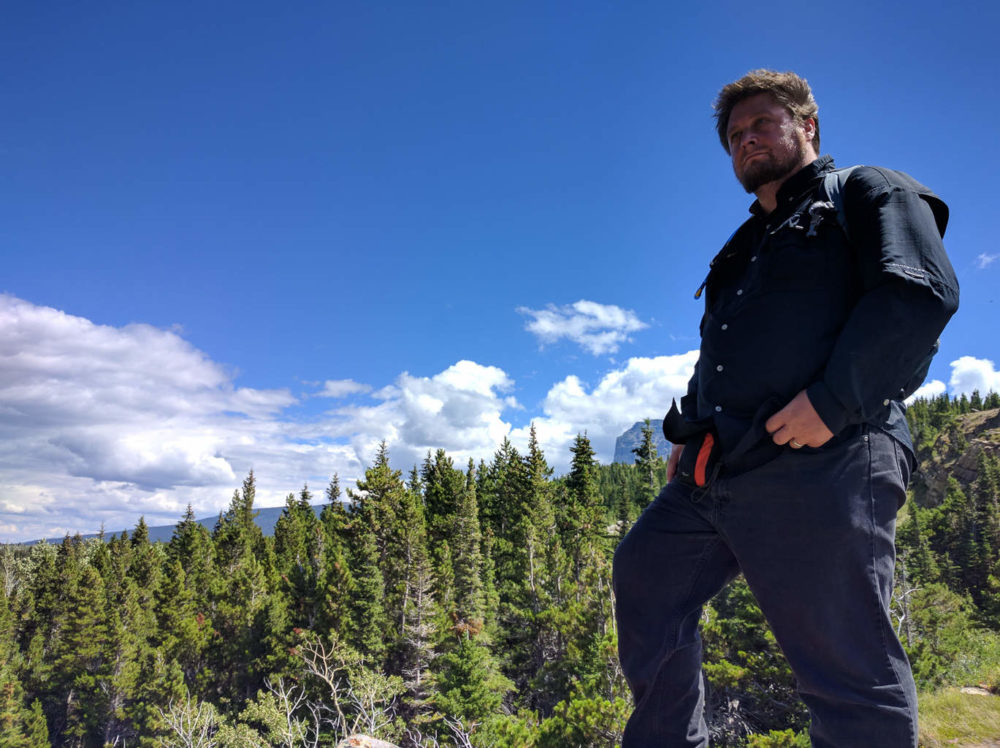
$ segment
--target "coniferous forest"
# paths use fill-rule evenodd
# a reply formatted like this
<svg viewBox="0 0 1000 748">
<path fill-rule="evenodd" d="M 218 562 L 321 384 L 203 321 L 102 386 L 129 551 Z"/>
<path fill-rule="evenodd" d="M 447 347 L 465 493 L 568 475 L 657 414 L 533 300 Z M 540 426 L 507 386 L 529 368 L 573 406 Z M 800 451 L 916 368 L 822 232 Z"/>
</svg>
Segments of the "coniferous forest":
<svg viewBox="0 0 1000 748">
<path fill-rule="evenodd" d="M 1 746 L 332 746 L 350 734 L 364 733 L 407 747 L 617 747 L 631 705 L 618 663 L 610 573 L 615 545 L 665 480 L 666 469 L 647 428 L 633 464 L 599 465 L 586 435 L 576 437 L 569 474 L 555 478 L 533 433 L 525 455 L 505 441 L 490 461 L 457 465 L 443 450 L 430 455 L 407 475 L 393 469 L 384 443 L 355 488 L 342 492 L 336 475 L 317 497 L 308 486 L 289 496 L 271 538 L 255 525 L 255 475 L 247 476 L 210 533 L 187 511 L 167 543 L 151 543 L 143 520 L 129 534 L 0 548 L 0 742 Z M 1000 678 L 1000 396 L 919 400 L 907 411 L 922 463 L 899 521 L 897 579 L 892 613 L 924 694 L 948 685 L 978 684 L 995 692 Z M 713 746 L 806 746 L 807 713 L 796 695 L 794 679 L 746 585 L 739 579 L 706 607 L 702 621 Z"/>
</svg>

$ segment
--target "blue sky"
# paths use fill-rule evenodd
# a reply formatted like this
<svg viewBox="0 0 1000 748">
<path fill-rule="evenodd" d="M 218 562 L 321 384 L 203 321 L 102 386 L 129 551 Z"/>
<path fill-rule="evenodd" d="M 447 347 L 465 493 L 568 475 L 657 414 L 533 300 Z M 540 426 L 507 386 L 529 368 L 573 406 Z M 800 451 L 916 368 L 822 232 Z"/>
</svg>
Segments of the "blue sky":
<svg viewBox="0 0 1000 748">
<path fill-rule="evenodd" d="M 638 419 L 660 416 L 684 384 L 694 360 L 701 305 L 691 298 L 712 255 L 746 214 L 748 203 L 714 134 L 710 105 L 719 87 L 755 67 L 794 69 L 809 79 L 819 102 L 823 149 L 841 164 L 868 163 L 903 169 L 935 189 L 953 208 L 946 244 L 962 283 L 962 307 L 943 337 L 927 392 L 999 388 L 996 298 L 999 267 L 991 184 L 998 167 L 995 34 L 1000 14 L 995 4 L 850 2 L 834 6 L 634 3 L 123 3 L 8 6 L 0 30 L 0 77 L 5 108 L 0 138 L 0 541 L 133 526 L 141 514 L 152 524 L 174 522 L 189 501 L 200 515 L 219 511 L 251 467 L 258 477 L 261 504 L 275 504 L 307 482 L 318 494 L 335 471 L 349 487 L 384 437 L 396 466 L 404 470 L 440 446 L 460 460 L 488 458 L 505 435 L 521 446 L 534 420 L 551 464 L 565 469 L 571 437 L 587 430 L 601 459 L 610 460 L 615 436 Z"/>
</svg>

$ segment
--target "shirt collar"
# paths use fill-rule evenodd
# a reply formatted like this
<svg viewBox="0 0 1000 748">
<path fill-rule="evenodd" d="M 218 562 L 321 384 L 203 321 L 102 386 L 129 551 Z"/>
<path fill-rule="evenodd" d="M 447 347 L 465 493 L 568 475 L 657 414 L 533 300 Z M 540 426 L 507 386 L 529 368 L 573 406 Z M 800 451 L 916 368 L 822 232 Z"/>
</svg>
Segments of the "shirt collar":
<svg viewBox="0 0 1000 748">
<path fill-rule="evenodd" d="M 832 156 L 825 155 L 818 158 L 795 173 L 784 182 L 777 193 L 777 210 L 797 199 L 802 193 L 821 174 L 834 168 Z M 760 217 L 765 217 L 766 215 L 760 206 L 759 201 L 755 201 L 750 207 L 751 214 Z"/>
</svg>

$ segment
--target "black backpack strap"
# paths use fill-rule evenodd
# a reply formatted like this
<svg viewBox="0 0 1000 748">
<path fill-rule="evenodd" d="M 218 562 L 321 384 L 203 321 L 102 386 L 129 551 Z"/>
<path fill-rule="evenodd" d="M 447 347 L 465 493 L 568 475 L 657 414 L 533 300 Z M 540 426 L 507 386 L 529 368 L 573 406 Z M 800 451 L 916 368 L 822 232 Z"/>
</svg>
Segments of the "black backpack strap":
<svg viewBox="0 0 1000 748">
<path fill-rule="evenodd" d="M 861 164 L 849 167 L 833 170 L 825 174 L 821 188 L 820 197 L 832 203 L 836 212 L 838 222 L 844 233 L 849 238 L 848 226 L 844 206 L 843 192 L 846 181 L 855 170 L 862 167 Z"/>
<path fill-rule="evenodd" d="M 828 200 L 836 210 L 837 220 L 849 242 L 851 241 L 844 204 L 843 192 L 846 182 L 853 172 L 863 165 L 850 166 L 825 173 L 820 192 L 820 198 Z M 876 169 L 893 182 L 915 191 L 930 205 L 941 236 L 943 237 L 948 219 L 948 209 L 946 204 L 929 189 L 904 173 L 879 167 Z M 910 379 L 901 389 L 898 396 L 901 401 L 913 394 L 921 385 L 926 377 L 932 360 L 939 350 L 939 341 L 936 340 L 918 366 Z"/>
</svg>

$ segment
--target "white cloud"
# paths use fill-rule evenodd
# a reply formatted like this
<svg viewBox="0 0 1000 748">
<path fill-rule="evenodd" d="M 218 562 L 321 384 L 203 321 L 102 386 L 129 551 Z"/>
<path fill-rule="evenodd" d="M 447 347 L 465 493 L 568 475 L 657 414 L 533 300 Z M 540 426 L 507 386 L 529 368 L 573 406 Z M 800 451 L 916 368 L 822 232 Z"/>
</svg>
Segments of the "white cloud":
<svg viewBox="0 0 1000 748">
<path fill-rule="evenodd" d="M 952 373 L 949 384 L 952 394 L 957 395 L 965 394 L 969 395 L 976 389 L 983 395 L 991 391 L 1000 392 L 1000 372 L 997 372 L 993 361 L 985 359 L 980 359 L 970 356 L 963 356 L 951 363 Z"/>
<path fill-rule="evenodd" d="M 513 382 L 502 369 L 462 360 L 433 377 L 417 377 L 405 372 L 398 377 L 394 385 L 375 392 L 374 397 L 382 401 L 378 405 L 345 407 L 330 413 L 339 425 L 331 431 L 339 436 L 350 436 L 359 460 L 369 461 L 380 439 L 386 439 L 395 464 L 408 465 L 422 462 L 428 450 L 445 449 L 458 462 L 473 458 L 488 457 L 512 427 L 500 415 L 507 408 L 516 406 L 516 401 L 502 395 L 513 387 Z"/>
<path fill-rule="evenodd" d="M 102 523 L 112 530 L 133 526 L 141 514 L 152 524 L 175 523 L 189 501 L 201 517 L 219 512 L 250 468 L 256 472 L 260 505 L 276 505 L 307 481 L 319 496 L 334 471 L 348 484 L 363 473 L 381 439 L 388 441 L 394 464 L 405 468 L 422 461 L 428 450 L 444 448 L 460 464 L 469 457 L 488 459 L 511 429 L 502 411 L 520 407 L 511 393 L 514 381 L 500 368 L 463 360 L 430 377 L 402 373 L 393 384 L 371 394 L 367 405 L 344 404 L 315 420 L 294 420 L 285 410 L 297 401 L 288 391 L 235 387 L 233 374 L 174 333 L 146 325 L 106 326 L 9 296 L 0 296 L 0 525 L 17 528 L 0 537 L 0 542 L 96 530 Z M 350 380 L 328 381 L 322 390 L 329 395 L 363 394 L 372 388 Z"/>
<path fill-rule="evenodd" d="M 1000 259 L 1000 254 L 992 254 L 980 253 L 977 258 L 977 265 L 978 269 L 984 269 L 997 260 Z"/>
<path fill-rule="evenodd" d="M 920 386 L 911 396 L 906 399 L 907 404 L 911 403 L 915 400 L 920 399 L 932 399 L 944 393 L 947 388 L 944 382 L 937 380 L 932 380 Z"/>
<path fill-rule="evenodd" d="M 949 391 L 952 396 L 970 395 L 977 390 L 984 396 L 990 392 L 1000 392 L 1000 375 L 993 361 L 969 356 L 963 356 L 950 363 L 952 371 L 947 387 L 941 380 L 933 380 L 926 382 L 907 399 L 908 403 L 919 398 L 931 399 Z"/>
<path fill-rule="evenodd" d="M 683 354 L 650 358 L 630 358 L 624 367 L 607 373 L 590 391 L 577 376 L 569 376 L 551 388 L 543 404 L 544 416 L 535 420 L 538 439 L 551 463 L 559 469 L 565 469 L 570 445 L 576 434 L 586 431 L 599 459 L 606 462 L 612 458 L 615 438 L 623 431 L 644 418 L 660 418 L 668 409 L 673 398 L 684 396 L 699 352 L 694 350 Z M 516 430 L 511 436 L 520 449 L 527 443 L 528 427 Z"/>
<path fill-rule="evenodd" d="M 361 475 L 381 439 L 386 439 L 394 465 L 404 469 L 422 462 L 428 451 L 444 448 L 461 467 L 468 458 L 489 460 L 506 435 L 521 449 L 526 447 L 530 414 L 517 401 L 511 376 L 498 367 L 462 360 L 429 377 L 403 372 L 392 383 L 377 390 L 351 380 L 329 380 L 324 392 L 365 396 L 360 402 L 342 402 L 319 417 L 295 420 L 286 410 L 298 401 L 287 391 L 236 387 L 233 372 L 210 359 L 174 332 L 145 325 L 107 326 L 8 296 L 0 296 L 0 528 L 0 542 L 97 530 L 102 524 L 110 531 L 133 527 L 140 514 L 151 524 L 176 523 L 189 501 L 199 516 L 209 516 L 221 510 L 250 468 L 258 478 L 258 500 L 261 506 L 281 505 L 284 497 L 307 481 L 318 496 L 335 471 L 346 485 Z M 639 419 L 660 416 L 685 389 L 697 354 L 630 359 L 592 385 L 570 375 L 550 387 L 535 422 L 540 443 L 559 474 L 568 468 L 570 443 L 577 433 L 587 431 L 600 460 L 610 460 L 615 436 Z"/>
<path fill-rule="evenodd" d="M 524 328 L 536 335 L 542 344 L 551 344 L 565 338 L 579 345 L 594 355 L 599 355 L 616 352 L 621 344 L 631 340 L 628 334 L 649 327 L 630 310 L 626 310 L 614 305 L 605 305 L 590 301 L 582 300 L 561 307 L 551 304 L 540 311 L 521 306 L 516 311 L 531 318 Z"/>
<path fill-rule="evenodd" d="M 339 399 L 350 395 L 366 393 L 372 390 L 370 385 L 356 382 L 351 379 L 346 379 L 342 380 L 326 380 L 323 389 L 315 395 L 321 397 L 335 398 Z"/>
<path fill-rule="evenodd" d="M 511 375 L 499 368 L 464 359 L 429 377 L 404 372 L 380 390 L 348 379 L 327 381 L 321 394 L 331 397 L 363 396 L 360 401 L 342 402 L 316 419 L 295 420 L 285 411 L 297 401 L 286 389 L 264 390 L 236 387 L 233 374 L 175 333 L 146 325 L 106 326 L 0 294 L 0 542 L 77 532 L 133 527 L 140 514 L 152 524 L 175 523 L 189 501 L 201 517 L 219 512 L 251 467 L 258 477 L 258 500 L 262 506 L 279 505 L 287 493 L 308 482 L 318 496 L 334 471 L 347 485 L 362 474 L 380 440 L 387 440 L 393 465 L 405 469 L 422 461 L 428 450 L 445 449 L 461 467 L 468 458 L 489 460 L 504 436 L 524 451 L 531 421 L 550 464 L 561 474 L 569 468 L 571 442 L 578 433 L 587 433 L 600 461 L 611 460 L 615 437 L 638 420 L 661 417 L 673 399 L 684 394 L 698 353 L 632 358 L 591 384 L 572 374 L 551 385 L 535 418 L 517 402 Z M 1000 390 L 1000 374 L 991 360 L 965 356 L 954 361 L 948 388 L 955 394 Z M 917 392 L 931 397 L 946 390 L 943 382 L 934 379 Z"/>
<path fill-rule="evenodd" d="M 189 500 L 197 511 L 216 512 L 251 467 L 264 468 L 261 495 L 276 502 L 305 478 L 359 467 L 349 446 L 318 445 L 312 452 L 302 450 L 291 427 L 276 417 L 297 400 L 286 390 L 263 390 L 234 387 L 232 374 L 173 332 L 139 324 L 111 327 L 0 294 L 0 524 L 17 524 L 19 539 L 95 529 L 102 519 L 117 527 L 131 527 L 142 513 L 153 523 L 176 520 Z"/>
</svg>

